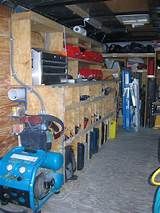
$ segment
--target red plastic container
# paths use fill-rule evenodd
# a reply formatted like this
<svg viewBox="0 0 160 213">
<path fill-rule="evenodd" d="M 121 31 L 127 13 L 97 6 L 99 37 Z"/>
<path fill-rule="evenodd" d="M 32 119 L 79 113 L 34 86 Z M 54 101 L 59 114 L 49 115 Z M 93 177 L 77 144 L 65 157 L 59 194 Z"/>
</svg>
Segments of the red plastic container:
<svg viewBox="0 0 160 213">
<path fill-rule="evenodd" d="M 82 68 L 81 68 L 79 72 L 79 74 L 83 77 L 89 79 L 87 78 L 92 78 L 98 80 L 102 80 L 103 78 L 103 74 L 101 70 L 97 69 Z"/>
<path fill-rule="evenodd" d="M 81 52 L 80 47 L 72 45 L 67 45 L 66 47 L 67 51 L 67 55 L 68 57 L 77 58 L 81 58 Z"/>
<path fill-rule="evenodd" d="M 67 51 L 67 56 L 70 57 L 74 58 L 83 59 L 89 61 L 99 62 L 102 63 L 103 61 L 103 59 L 102 54 L 97 52 L 86 50 L 85 49 L 81 47 L 68 44 L 66 47 Z"/>
</svg>

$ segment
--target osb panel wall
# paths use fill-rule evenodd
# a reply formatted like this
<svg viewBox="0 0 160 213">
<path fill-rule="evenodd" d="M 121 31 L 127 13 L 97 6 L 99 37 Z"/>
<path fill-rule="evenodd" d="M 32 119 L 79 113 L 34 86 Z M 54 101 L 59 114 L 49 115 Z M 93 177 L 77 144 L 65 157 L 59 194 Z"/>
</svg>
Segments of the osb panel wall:
<svg viewBox="0 0 160 213">
<path fill-rule="evenodd" d="M 17 144 L 17 141 L 15 137 L 11 135 L 12 131 L 12 124 L 13 122 L 10 117 L 11 112 L 11 108 L 13 104 L 12 102 L 8 100 L 7 93 L 8 89 L 10 85 L 10 47 L 9 43 L 10 27 L 10 13 L 9 9 L 2 5 L 0 5 L 0 156 L 4 155 L 9 149 Z"/>
</svg>

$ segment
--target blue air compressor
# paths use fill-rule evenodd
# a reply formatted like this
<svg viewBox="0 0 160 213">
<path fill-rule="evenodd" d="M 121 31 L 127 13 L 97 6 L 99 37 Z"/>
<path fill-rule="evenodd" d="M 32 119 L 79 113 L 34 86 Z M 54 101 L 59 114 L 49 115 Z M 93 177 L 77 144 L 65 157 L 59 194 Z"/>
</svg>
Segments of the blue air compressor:
<svg viewBox="0 0 160 213">
<path fill-rule="evenodd" d="M 63 124 L 61 120 L 55 117 L 50 115 L 45 114 L 43 115 L 39 115 L 25 116 L 19 119 L 24 126 L 23 130 L 19 133 L 21 145 L 10 150 L 0 161 L 0 199 L 2 204 L 6 204 L 11 203 L 27 207 L 32 209 L 35 213 L 40 211 L 42 207 L 51 196 L 55 193 L 59 192 L 63 184 L 64 178 L 61 169 L 63 165 L 63 155 L 59 153 L 54 152 L 50 152 L 52 140 L 60 136 L 64 129 Z"/>
</svg>

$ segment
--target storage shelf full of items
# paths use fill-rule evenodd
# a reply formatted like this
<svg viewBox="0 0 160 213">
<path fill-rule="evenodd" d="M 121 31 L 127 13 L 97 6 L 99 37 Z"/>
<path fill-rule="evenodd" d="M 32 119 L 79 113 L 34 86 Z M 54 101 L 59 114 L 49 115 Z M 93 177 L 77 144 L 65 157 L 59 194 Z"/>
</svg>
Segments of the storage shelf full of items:
<svg viewBox="0 0 160 213">
<path fill-rule="evenodd" d="M 140 93 L 140 97 L 141 95 L 144 97 L 141 97 L 143 104 L 141 105 L 143 105 L 141 109 L 141 126 L 152 126 L 149 121 L 150 120 L 154 120 L 150 118 L 152 117 L 151 113 L 151 110 L 149 106 L 150 98 L 150 96 L 154 96 L 154 94 L 150 94 L 151 92 L 150 87 L 154 87 L 154 82 L 156 78 L 156 53 L 154 52 L 149 53 L 145 52 L 147 53 L 105 53 L 104 52 L 103 57 L 108 60 L 114 60 L 124 63 L 123 67 L 128 68 L 131 70 L 132 74 L 133 77 L 139 79 Z M 118 108 L 121 108 L 121 100 L 120 98 L 119 102 L 120 107 Z M 154 97 L 153 99 L 152 101 L 154 101 Z M 154 88 L 151 89 L 154 90 Z"/>
<path fill-rule="evenodd" d="M 117 84 L 116 80 L 104 80 L 100 78 L 97 80 L 76 82 L 80 69 L 85 68 L 93 70 L 101 70 L 103 67 L 103 57 L 101 56 L 102 48 L 100 43 L 86 37 L 82 36 L 63 26 L 51 20 L 33 12 L 29 11 L 28 12 L 16 13 L 12 15 L 12 32 L 14 40 L 14 64 L 17 76 L 25 84 L 31 86 L 41 97 L 45 105 L 46 113 L 56 116 L 63 121 L 65 128 L 64 135 L 55 140 L 52 146 L 52 150 L 61 152 L 65 155 L 65 148 L 67 145 L 71 146 L 75 156 L 76 162 L 78 164 L 78 144 L 89 144 L 91 134 L 95 129 L 98 130 L 98 137 L 97 146 L 100 147 L 109 137 L 108 131 L 109 121 L 115 120 L 116 112 L 116 106 Z M 73 82 L 60 83 L 61 82 L 48 85 L 42 83 L 37 85 L 33 84 L 32 65 L 32 49 L 37 49 L 65 57 L 68 64 L 68 74 L 73 77 Z M 27 93 L 27 114 L 38 114 L 41 110 L 41 106 L 36 97 L 31 93 Z M 70 45 L 80 48 L 83 53 L 80 58 L 75 58 L 68 56 L 68 52 L 66 50 L 66 45 Z M 20 86 L 11 75 L 12 86 Z M 90 156 L 88 151 L 87 159 Z"/>
</svg>

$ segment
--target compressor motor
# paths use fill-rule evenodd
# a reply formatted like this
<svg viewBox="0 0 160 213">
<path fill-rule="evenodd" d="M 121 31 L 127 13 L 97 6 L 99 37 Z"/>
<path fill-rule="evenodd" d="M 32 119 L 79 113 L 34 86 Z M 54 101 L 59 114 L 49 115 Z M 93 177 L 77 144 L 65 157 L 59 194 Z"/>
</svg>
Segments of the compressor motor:
<svg viewBox="0 0 160 213">
<path fill-rule="evenodd" d="M 30 208 L 36 213 L 41 209 L 46 202 L 53 194 L 58 192 L 63 185 L 64 179 L 62 172 L 59 172 L 63 165 L 63 155 L 59 153 L 53 152 L 49 152 L 52 142 L 54 138 L 58 138 L 62 133 L 64 129 L 63 122 L 59 119 L 53 116 L 44 114 L 46 115 L 28 115 L 20 118 L 20 122 L 24 124 L 24 129 L 19 134 L 21 141 L 21 146 L 14 148 L 7 153 L 0 161 L 0 199 L 3 204 L 12 203 Z"/>
<path fill-rule="evenodd" d="M 20 132 L 21 145 L 27 150 L 36 150 L 41 149 L 46 151 L 51 149 L 51 147 L 53 140 L 59 138 L 62 133 L 64 129 L 64 126 L 62 121 L 56 117 L 51 115 L 43 114 L 41 115 L 30 115 L 20 118 L 20 122 L 24 123 L 25 127 L 22 132 Z M 61 129 L 58 128 L 60 127 L 56 124 L 59 124 Z"/>
</svg>

